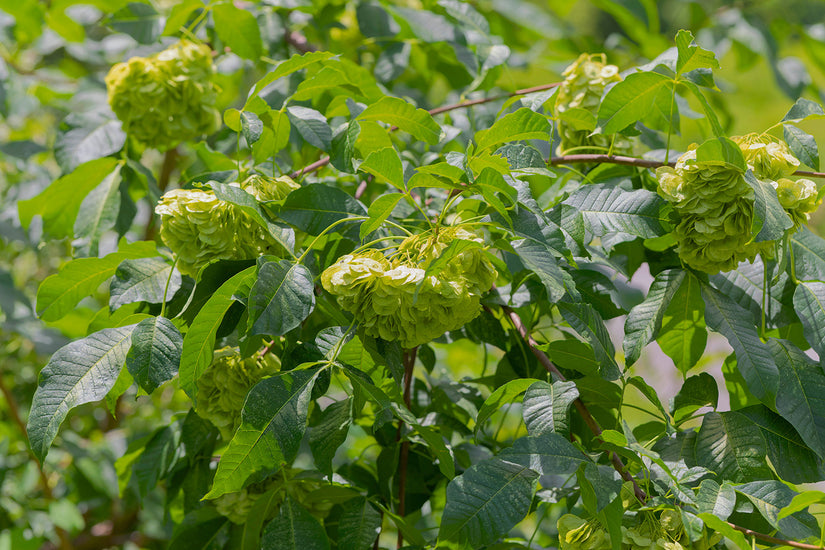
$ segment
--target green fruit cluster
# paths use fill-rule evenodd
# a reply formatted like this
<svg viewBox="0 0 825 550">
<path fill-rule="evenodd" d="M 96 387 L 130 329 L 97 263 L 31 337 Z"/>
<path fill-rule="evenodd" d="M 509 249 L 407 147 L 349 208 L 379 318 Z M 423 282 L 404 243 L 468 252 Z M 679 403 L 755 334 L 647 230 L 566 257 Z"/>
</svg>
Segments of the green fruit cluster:
<svg viewBox="0 0 825 550">
<path fill-rule="evenodd" d="M 821 202 L 818 198 L 818 191 L 816 185 L 812 180 L 801 178 L 794 181 L 787 178 L 780 178 L 775 183 L 779 202 L 791 218 L 795 227 L 799 227 L 807 221 L 811 213 L 817 210 Z"/>
<path fill-rule="evenodd" d="M 558 120 L 557 127 L 561 140 L 558 150 L 558 155 L 575 148 L 575 153 L 605 153 L 611 149 L 616 154 L 628 154 L 633 150 L 629 140 L 623 137 L 600 134 L 591 135 L 591 129 L 583 129 L 566 121 L 562 114 L 572 109 L 582 109 L 597 117 L 602 96 L 607 85 L 623 80 L 616 65 L 607 64 L 605 54 L 590 54 L 584 53 L 563 71 L 564 80 L 559 88 L 556 100 L 554 114 Z"/>
<path fill-rule="evenodd" d="M 602 550 L 611 547 L 609 534 L 597 519 L 593 518 L 586 520 L 575 515 L 571 514 L 565 514 L 560 517 L 557 522 L 557 526 L 559 535 L 560 550 Z"/>
<path fill-rule="evenodd" d="M 284 485 L 283 475 L 276 475 L 260 482 L 249 485 L 240 491 L 224 494 L 211 501 L 219 513 L 235 524 L 245 524 L 251 510 L 260 497 L 269 491 L 276 490 L 269 502 L 270 514 L 266 519 L 270 519 L 275 516 L 285 496 L 285 492 L 277 490 Z"/>
<path fill-rule="evenodd" d="M 155 209 L 161 220 L 160 233 L 161 239 L 177 256 L 177 266 L 180 272 L 194 277 L 205 264 L 217 259 L 252 259 L 264 254 L 280 255 L 284 249 L 263 227 L 246 213 L 232 204 L 217 198 L 212 190 L 204 189 L 178 189 L 164 193 Z M 286 176 L 275 178 L 253 175 L 239 184 L 233 184 L 241 187 L 261 201 L 282 201 L 288 193 L 300 186 Z"/>
<path fill-rule="evenodd" d="M 781 178 L 789 176 L 794 173 L 801 163 L 791 152 L 786 144 L 773 136 L 766 134 L 751 133 L 741 136 L 737 136 L 730 138 L 740 147 L 746 162 L 758 179 L 775 181 Z"/>
<path fill-rule="evenodd" d="M 161 150 L 166 150 L 180 143 L 217 130 L 220 125 L 220 114 L 215 107 L 217 92 L 212 80 L 214 70 L 210 49 L 205 45 L 184 40 L 150 57 L 134 57 L 125 62 L 114 65 L 105 78 L 109 103 L 117 117 L 123 122 L 124 131 L 139 142 Z"/>
<path fill-rule="evenodd" d="M 370 250 L 344 256 L 322 273 L 321 280 L 323 287 L 337 298 L 341 307 L 352 313 L 368 335 L 392 341 L 396 340 L 407 349 L 426 343 L 448 331 L 457 329 L 477 316 L 480 310 L 480 299 L 491 287 L 498 274 L 480 247 L 470 248 L 456 255 L 438 272 L 425 276 L 428 267 L 454 239 L 482 242 L 480 237 L 460 227 L 446 227 L 434 232 L 409 237 L 402 242 L 393 258 L 387 258 L 378 251 Z"/>
<path fill-rule="evenodd" d="M 661 512 L 658 516 L 653 512 L 642 512 L 637 514 L 635 524 L 629 527 L 622 525 L 622 550 L 708 550 L 721 539 L 721 535 L 715 532 L 696 541 L 691 541 L 685 531 L 680 513 L 676 510 L 669 509 Z"/>
<path fill-rule="evenodd" d="M 240 425 L 243 406 L 248 392 L 261 379 L 278 371 L 280 367 L 280 360 L 272 354 L 267 354 L 260 358 L 253 357 L 243 358 L 237 348 L 228 347 L 216 351 L 211 366 L 197 379 L 197 402 L 196 411 L 198 415 L 214 424 L 220 431 L 223 438 L 229 440 Z"/>
</svg>

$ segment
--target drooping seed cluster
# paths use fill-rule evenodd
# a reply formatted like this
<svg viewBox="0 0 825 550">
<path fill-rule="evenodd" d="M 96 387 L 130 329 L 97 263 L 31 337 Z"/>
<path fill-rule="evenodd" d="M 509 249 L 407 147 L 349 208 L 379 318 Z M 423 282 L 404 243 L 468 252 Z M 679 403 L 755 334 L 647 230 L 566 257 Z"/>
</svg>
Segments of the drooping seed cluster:
<svg viewBox="0 0 825 550">
<path fill-rule="evenodd" d="M 282 255 L 284 249 L 265 229 L 246 213 L 231 203 L 218 199 L 212 190 L 205 189 L 178 189 L 164 193 L 154 211 L 161 216 L 160 236 L 164 243 L 177 255 L 179 272 L 195 277 L 202 266 L 215 259 L 252 259 L 264 254 Z M 282 201 L 293 190 L 300 186 L 287 176 L 276 178 L 253 175 L 237 185 L 262 201 Z"/>
<path fill-rule="evenodd" d="M 632 149 L 630 141 L 625 137 L 601 134 L 591 135 L 590 129 L 583 129 L 565 121 L 561 114 L 571 109 L 584 109 L 595 117 L 597 116 L 602 96 L 608 85 L 622 80 L 618 67 L 607 63 L 605 54 L 590 54 L 584 53 L 563 71 L 564 80 L 560 86 L 557 94 L 554 113 L 558 120 L 557 127 L 561 140 L 557 154 L 563 154 L 572 149 L 577 153 L 607 153 L 611 145 L 614 154 L 629 154 Z"/>
<path fill-rule="evenodd" d="M 240 425 L 243 406 L 249 390 L 260 380 L 277 372 L 280 368 L 280 360 L 272 354 L 267 354 L 262 358 L 242 358 L 238 349 L 229 347 L 216 351 L 212 364 L 197 380 L 197 402 L 196 411 L 198 415 L 214 424 L 220 431 L 223 438 L 228 441 Z"/>
<path fill-rule="evenodd" d="M 428 233 L 409 237 L 403 241 L 391 260 L 375 249 L 344 256 L 323 272 L 321 279 L 323 287 L 337 298 L 341 307 L 352 313 L 368 335 L 392 341 L 397 340 L 406 350 L 425 343 L 448 331 L 457 329 L 476 317 L 480 309 L 480 299 L 491 287 L 498 273 L 479 247 L 466 249 L 455 256 L 439 272 L 424 276 L 428 267 L 454 239 L 482 242 L 481 238 L 464 228 L 439 228 L 438 234 Z"/>
<path fill-rule="evenodd" d="M 760 253 L 771 255 L 775 246 L 773 241 L 753 242 L 751 233 L 754 215 L 754 192 L 744 177 L 744 171 L 723 162 L 696 161 L 696 150 L 691 150 L 680 156 L 674 168 L 662 167 L 657 170 L 659 194 L 673 205 L 681 219 L 674 232 L 680 257 L 689 266 L 711 274 L 734 269 L 742 261 L 751 261 Z M 777 191 L 779 201 L 797 227 L 817 208 L 815 185 L 810 180 L 802 179 L 793 181 L 787 178 L 800 165 L 785 144 L 769 137 L 749 135 L 732 139 L 740 146 L 749 168 L 758 179 L 769 181 Z"/>
<path fill-rule="evenodd" d="M 151 57 L 134 57 L 125 62 L 114 65 L 105 78 L 108 91 L 109 102 L 114 112 L 123 123 L 124 132 L 138 141 L 150 147 L 166 150 L 180 143 L 214 131 L 220 126 L 220 115 L 215 106 L 217 92 L 212 80 L 214 74 L 211 53 L 207 46 L 183 40 Z"/>
</svg>

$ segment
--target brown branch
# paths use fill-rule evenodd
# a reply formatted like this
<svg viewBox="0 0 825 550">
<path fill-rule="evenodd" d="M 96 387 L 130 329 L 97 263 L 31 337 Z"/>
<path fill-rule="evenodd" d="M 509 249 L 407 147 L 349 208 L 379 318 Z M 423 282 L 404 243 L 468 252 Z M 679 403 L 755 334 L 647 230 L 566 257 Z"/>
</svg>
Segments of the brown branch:
<svg viewBox="0 0 825 550">
<path fill-rule="evenodd" d="M 732 528 L 745 534 L 759 539 L 772 544 L 804 549 L 809 550 L 825 550 L 824 546 L 797 542 L 774 537 L 758 532 L 736 525 L 732 523 L 726 523 Z"/>
<path fill-rule="evenodd" d="M 165 152 L 159 175 L 157 182 L 158 188 L 161 193 L 165 192 L 171 179 L 171 176 L 177 166 L 178 154 L 177 147 L 173 147 Z M 156 228 L 154 215 L 150 215 L 149 221 L 147 223 L 144 233 L 144 240 L 150 240 L 154 239 Z"/>
<path fill-rule="evenodd" d="M 409 441 L 405 440 L 401 444 L 399 460 L 399 482 L 398 503 L 397 512 L 399 517 L 403 518 L 405 514 L 405 504 L 407 475 L 409 452 Z M 404 402 L 408 409 L 411 407 L 411 386 L 413 375 L 413 371 L 416 358 L 417 347 L 405 351 L 403 356 L 404 376 L 403 381 L 404 385 L 403 396 Z M 397 549 L 403 547 L 403 532 L 399 529 L 397 536 Z M 396 440 L 400 440 L 401 436 L 402 423 L 400 421 L 398 429 Z"/>
<path fill-rule="evenodd" d="M 316 51 L 319 49 L 308 42 L 307 38 L 297 31 L 293 31 L 286 33 L 284 39 L 287 44 L 302 54 Z"/>
</svg>

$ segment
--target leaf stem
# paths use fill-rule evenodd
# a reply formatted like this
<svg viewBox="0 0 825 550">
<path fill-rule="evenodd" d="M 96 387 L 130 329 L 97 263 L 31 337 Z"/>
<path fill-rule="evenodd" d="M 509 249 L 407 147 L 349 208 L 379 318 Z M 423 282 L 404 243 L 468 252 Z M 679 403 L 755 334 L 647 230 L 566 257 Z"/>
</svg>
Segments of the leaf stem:
<svg viewBox="0 0 825 550">
<path fill-rule="evenodd" d="M 401 444 L 399 458 L 399 481 L 397 514 L 402 518 L 405 516 L 405 505 L 407 474 L 409 454 L 409 440 L 404 440 Z M 410 409 L 411 401 L 411 386 L 413 375 L 413 371 L 416 358 L 417 347 L 404 351 L 403 357 L 404 375 L 403 382 L 404 386 L 403 395 L 403 399 L 407 408 Z M 399 529 L 397 537 L 397 549 L 403 547 L 403 532 Z M 396 437 L 396 441 L 400 441 L 403 423 L 400 420 Z"/>
<path fill-rule="evenodd" d="M 174 273 L 175 267 L 178 261 L 177 255 L 171 267 L 170 272 L 165 285 L 160 315 L 160 317 L 164 317 L 167 303 L 167 296 L 172 276 Z"/>
<path fill-rule="evenodd" d="M 768 294 L 770 290 L 768 280 L 768 267 L 767 260 L 764 254 L 760 254 L 763 268 L 763 279 L 761 317 L 761 336 L 762 340 L 766 340 L 766 310 L 768 306 Z"/>
<path fill-rule="evenodd" d="M 319 239 L 336 226 L 349 221 L 365 220 L 370 219 L 366 216 L 352 216 L 337 220 L 328 226 L 316 236 L 310 244 L 296 261 L 296 264 L 300 264 Z"/>
</svg>

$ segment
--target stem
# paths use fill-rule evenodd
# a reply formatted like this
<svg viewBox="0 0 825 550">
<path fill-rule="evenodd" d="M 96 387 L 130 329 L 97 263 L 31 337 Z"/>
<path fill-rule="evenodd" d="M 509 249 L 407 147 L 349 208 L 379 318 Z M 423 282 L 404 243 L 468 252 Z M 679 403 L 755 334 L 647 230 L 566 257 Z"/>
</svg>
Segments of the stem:
<svg viewBox="0 0 825 550">
<path fill-rule="evenodd" d="M 730 527 L 745 534 L 776 545 L 780 545 L 809 550 L 825 550 L 824 546 L 797 542 L 778 538 L 751 530 L 731 523 L 727 523 Z"/>
<path fill-rule="evenodd" d="M 301 256 L 297 258 L 296 263 L 300 264 L 308 253 L 319 239 L 324 235 L 330 230 L 340 224 L 350 221 L 366 220 L 370 218 L 364 216 L 350 216 L 352 217 L 343 218 L 338 220 L 327 227 L 312 241 Z"/>
<path fill-rule="evenodd" d="M 671 100 L 669 117 L 668 126 L 668 131 L 666 143 L 665 163 L 668 163 L 669 159 L 669 155 L 671 139 L 673 130 L 673 111 L 675 102 L 676 88 L 676 84 L 675 81 L 673 86 Z"/>
<path fill-rule="evenodd" d="M 160 317 L 164 317 L 167 303 L 167 295 L 173 273 L 178 260 L 177 256 L 173 263 L 168 277 L 165 286 L 163 296 L 162 306 L 161 308 Z"/>
<path fill-rule="evenodd" d="M 161 193 L 165 192 L 169 184 L 173 172 L 177 164 L 177 158 L 178 156 L 177 147 L 167 150 L 164 156 L 157 182 L 158 188 Z M 144 240 L 153 240 L 155 232 L 155 216 L 151 215 L 144 231 Z"/>
<path fill-rule="evenodd" d="M 769 291 L 768 278 L 768 269 L 766 257 L 762 253 L 761 258 L 763 266 L 763 279 L 761 317 L 761 338 L 766 341 L 766 310 L 768 302 L 767 301 Z"/>
<path fill-rule="evenodd" d="M 401 443 L 399 461 L 399 485 L 397 514 L 403 518 L 405 514 L 405 508 L 406 486 L 409 450 L 409 441 L 406 440 Z M 417 347 L 405 351 L 403 356 L 404 374 L 403 381 L 404 385 L 403 398 L 405 404 L 409 410 L 411 403 L 411 384 L 413 376 L 413 371 L 416 358 Z M 397 537 L 397 548 L 403 547 L 403 533 L 399 529 Z M 396 441 L 400 441 L 401 437 L 402 424 L 400 421 L 397 434 Z"/>
</svg>

